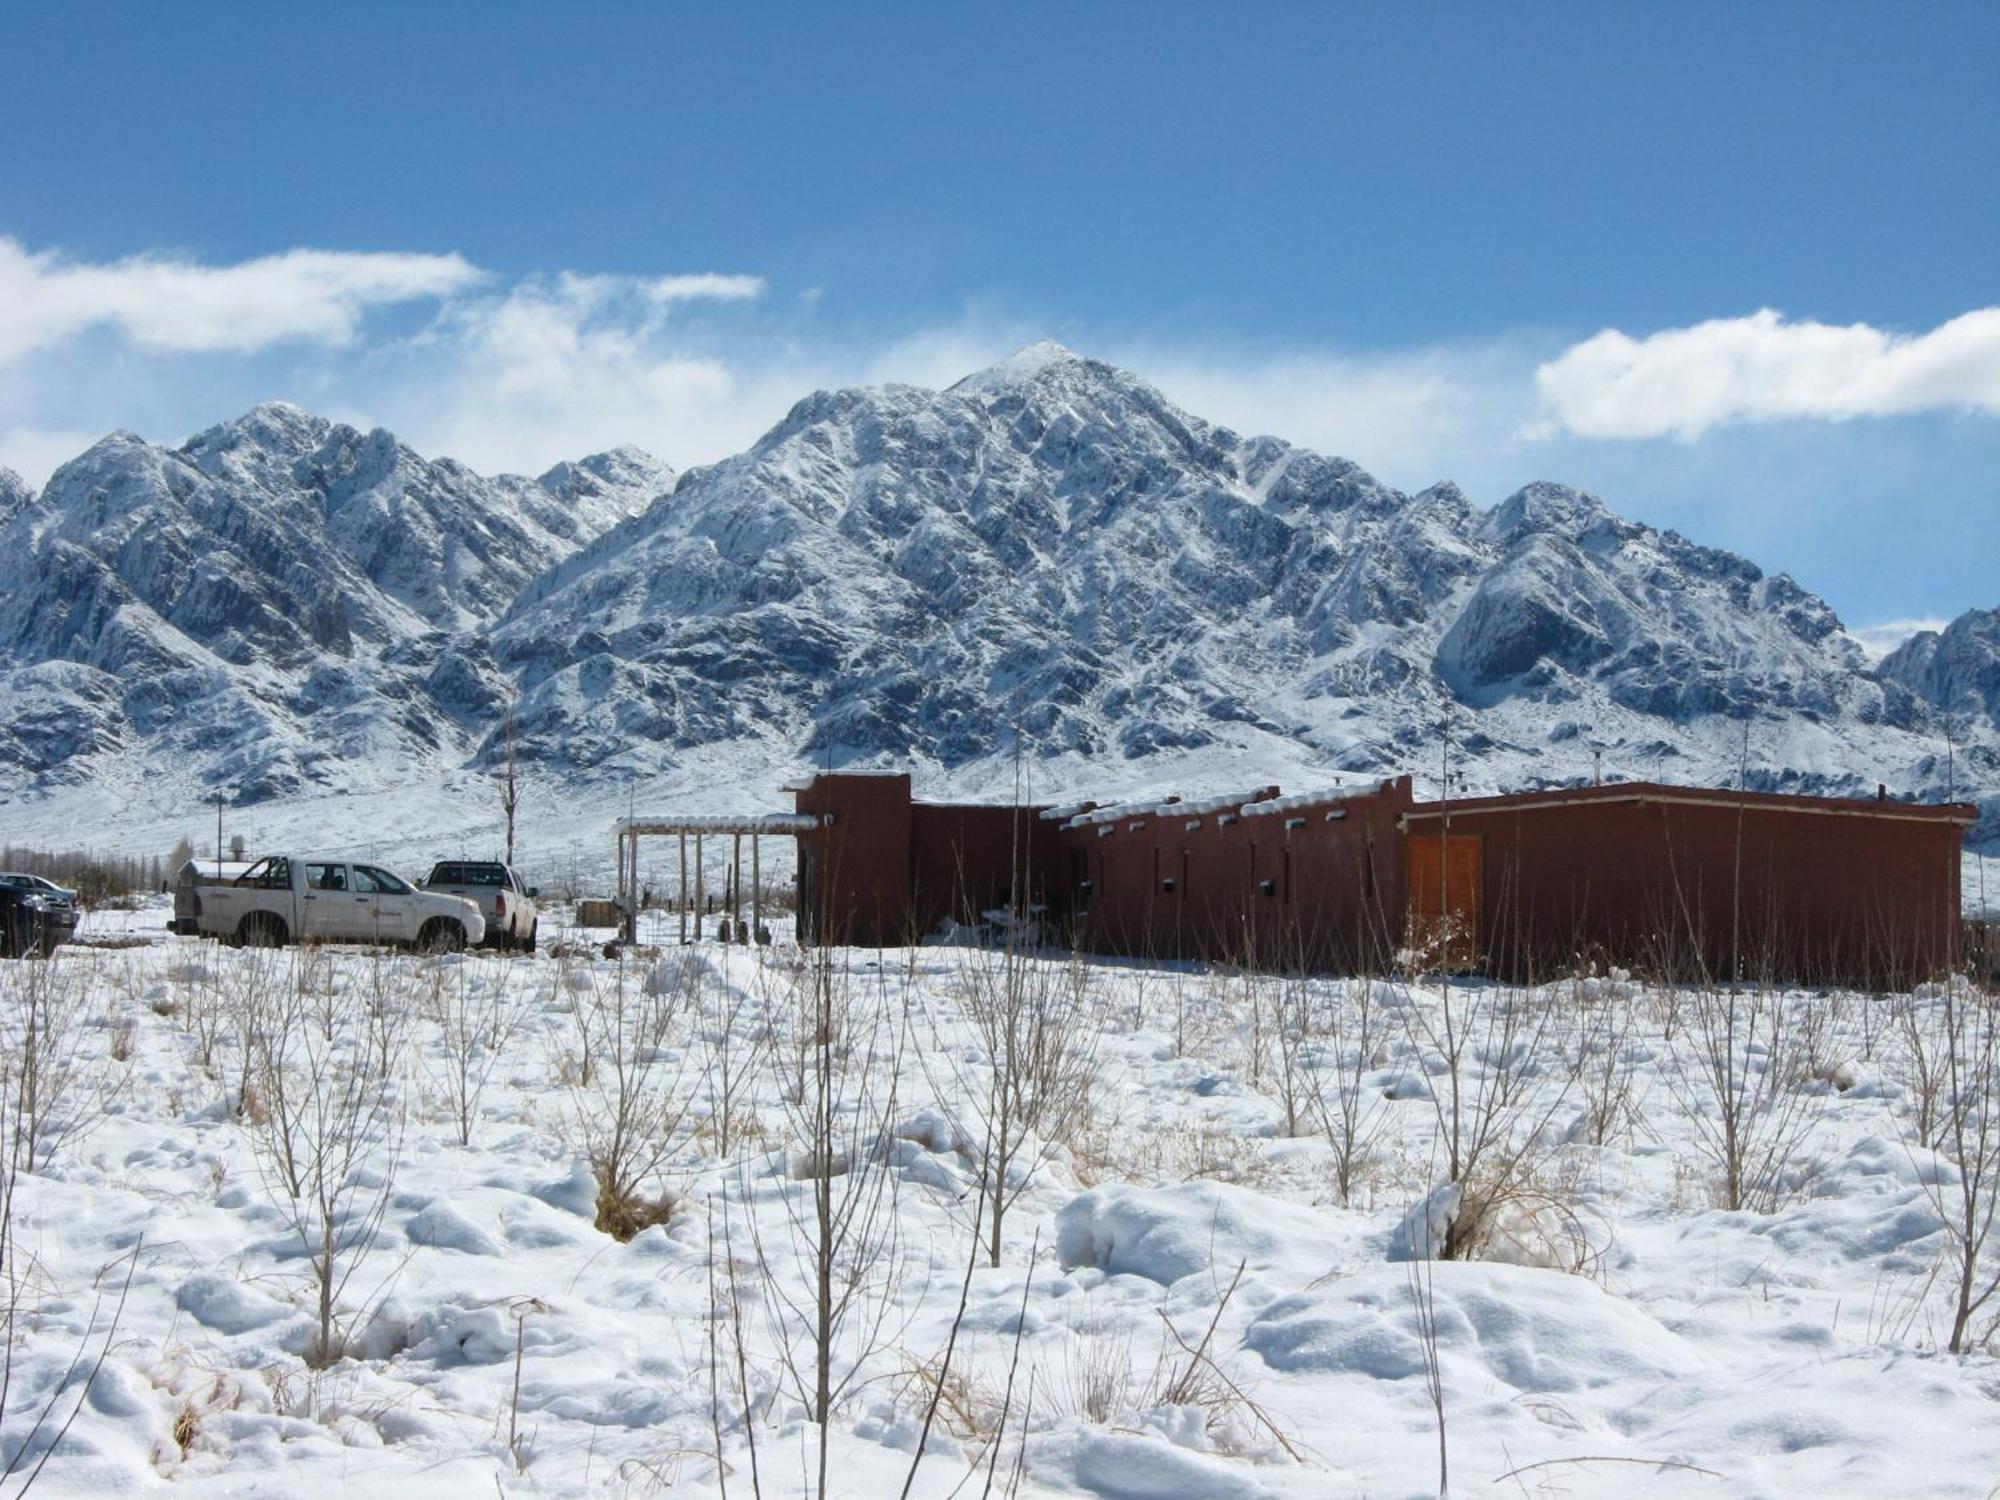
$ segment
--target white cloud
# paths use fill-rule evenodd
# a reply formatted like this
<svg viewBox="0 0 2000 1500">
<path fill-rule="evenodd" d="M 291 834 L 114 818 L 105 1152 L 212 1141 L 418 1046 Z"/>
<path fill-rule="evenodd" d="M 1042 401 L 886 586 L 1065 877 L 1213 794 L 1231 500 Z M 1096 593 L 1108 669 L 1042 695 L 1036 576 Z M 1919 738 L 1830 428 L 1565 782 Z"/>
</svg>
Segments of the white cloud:
<svg viewBox="0 0 2000 1500">
<path fill-rule="evenodd" d="M 1324 351 L 1212 350 L 1142 344 L 1114 351 L 1117 360 L 1142 373 L 1180 406 L 1246 434 L 1270 434 L 1322 452 L 1349 458 L 1392 484 L 1411 490 L 1451 477 L 1476 490 L 1497 482 L 1499 473 L 1516 460 L 1531 398 L 1528 374 L 1536 358 L 1528 341 L 1503 339 L 1353 356 Z"/>
<path fill-rule="evenodd" d="M 0 431 L 0 468 L 12 468 L 38 490 L 57 467 L 80 454 L 102 435 L 75 428 L 52 429 L 18 426 Z"/>
<path fill-rule="evenodd" d="M 344 344 L 354 338 L 362 314 L 372 307 L 453 294 L 478 283 L 485 274 L 456 254 L 356 253 L 298 249 L 220 267 L 148 255 L 99 264 L 73 262 L 53 252 L 29 252 L 15 239 L 0 237 L 0 362 L 58 344 L 93 328 L 111 327 L 144 348 L 165 351 L 255 351 L 280 343 Z"/>
<path fill-rule="evenodd" d="M 1790 321 L 1769 308 L 1743 318 L 1713 320 L 1638 338 L 1607 328 L 1539 367 L 1535 380 L 1557 424 L 1580 437 L 1611 439 L 1696 438 L 1719 424 L 1801 418 L 1834 420 L 1959 408 L 2000 415 L 2000 307 L 1987 307 L 1957 317 L 1926 333 L 1912 336 L 1860 324 L 1842 326 Z"/>
<path fill-rule="evenodd" d="M 557 460 L 629 442 L 651 446 L 676 463 L 686 463 L 684 438 L 710 434 L 742 400 L 739 374 L 722 358 L 691 348 L 672 337 L 669 312 L 690 300 L 737 302 L 761 297 L 765 284 L 757 277 L 706 273 L 645 278 L 564 272 L 549 278 L 530 278 L 500 293 L 460 299 L 414 345 L 420 356 L 405 388 L 394 392 L 383 419 L 415 440 L 484 468 L 532 472 Z"/>
<path fill-rule="evenodd" d="M 1941 631 L 1951 622 L 1942 618 L 1908 618 L 1885 621 L 1878 624 L 1851 629 L 1850 633 L 1860 644 L 1871 661 L 1878 661 L 1916 634 L 1923 631 Z"/>
</svg>

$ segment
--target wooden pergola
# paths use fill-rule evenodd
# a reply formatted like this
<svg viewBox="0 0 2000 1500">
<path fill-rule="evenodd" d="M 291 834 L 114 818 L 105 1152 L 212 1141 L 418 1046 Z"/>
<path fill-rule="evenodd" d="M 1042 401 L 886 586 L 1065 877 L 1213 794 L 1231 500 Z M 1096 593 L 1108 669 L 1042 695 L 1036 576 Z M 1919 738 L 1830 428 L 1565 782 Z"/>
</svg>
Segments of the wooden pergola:
<svg viewBox="0 0 2000 1500">
<path fill-rule="evenodd" d="M 749 940 L 763 943 L 760 838 L 767 835 L 795 837 L 818 830 L 825 821 L 820 815 L 792 813 L 715 814 L 621 817 L 617 822 L 619 884 L 618 893 L 625 942 L 636 942 L 638 913 L 641 901 L 639 848 L 642 837 L 672 837 L 678 839 L 678 886 L 676 906 L 679 917 L 679 941 L 684 944 L 701 938 L 703 914 L 700 904 L 706 897 L 703 868 L 706 837 L 713 835 L 731 839 L 731 857 L 725 886 L 726 912 L 722 935 L 727 942 L 740 935 L 742 844 L 746 835 L 750 838 L 752 923 Z M 693 838 L 693 931 L 690 937 L 689 838 Z"/>
</svg>

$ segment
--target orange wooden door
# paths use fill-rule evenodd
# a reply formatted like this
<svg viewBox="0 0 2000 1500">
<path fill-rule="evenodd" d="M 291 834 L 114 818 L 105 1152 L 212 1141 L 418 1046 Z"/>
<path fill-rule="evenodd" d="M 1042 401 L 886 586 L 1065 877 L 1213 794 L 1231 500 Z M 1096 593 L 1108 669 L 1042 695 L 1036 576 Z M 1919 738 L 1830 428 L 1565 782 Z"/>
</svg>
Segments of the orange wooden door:
<svg viewBox="0 0 2000 1500">
<path fill-rule="evenodd" d="M 1478 950 L 1483 892 L 1483 841 L 1480 835 L 1412 835 L 1409 841 L 1411 922 L 1410 940 L 1419 950 L 1435 947 L 1448 968 L 1470 963 Z"/>
</svg>

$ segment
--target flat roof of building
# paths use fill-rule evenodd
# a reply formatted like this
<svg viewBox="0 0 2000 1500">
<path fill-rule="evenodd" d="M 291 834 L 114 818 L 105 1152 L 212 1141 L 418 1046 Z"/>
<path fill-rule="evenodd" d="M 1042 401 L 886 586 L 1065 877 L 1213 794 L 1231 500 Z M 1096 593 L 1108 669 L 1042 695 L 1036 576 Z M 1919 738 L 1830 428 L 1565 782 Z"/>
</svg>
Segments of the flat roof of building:
<svg viewBox="0 0 2000 1500">
<path fill-rule="evenodd" d="M 1438 820 L 1448 811 L 1453 818 L 1564 807 L 1632 803 L 1652 803 L 1970 825 L 1977 821 L 1978 808 L 1965 803 L 1923 804 L 1882 798 L 1842 798 L 1681 786 L 1647 782 L 1623 782 L 1416 803 L 1404 816 L 1404 822 Z"/>
</svg>

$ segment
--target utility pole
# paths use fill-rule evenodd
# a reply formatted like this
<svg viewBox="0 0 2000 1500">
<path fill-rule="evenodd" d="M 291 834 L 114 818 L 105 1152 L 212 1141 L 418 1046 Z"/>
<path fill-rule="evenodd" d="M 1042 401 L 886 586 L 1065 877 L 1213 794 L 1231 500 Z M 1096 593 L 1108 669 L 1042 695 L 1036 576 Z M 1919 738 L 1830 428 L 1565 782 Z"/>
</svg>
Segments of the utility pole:
<svg viewBox="0 0 2000 1500">
<path fill-rule="evenodd" d="M 516 772 L 516 748 L 514 714 L 511 704 L 504 719 L 504 776 L 502 786 L 502 802 L 506 825 L 506 863 L 511 868 L 514 862 L 515 840 L 515 823 L 518 795 Z"/>
</svg>

